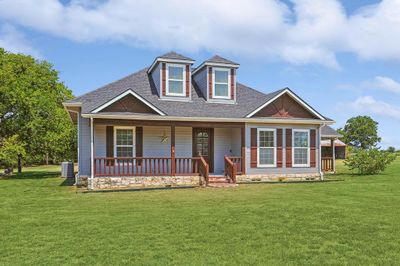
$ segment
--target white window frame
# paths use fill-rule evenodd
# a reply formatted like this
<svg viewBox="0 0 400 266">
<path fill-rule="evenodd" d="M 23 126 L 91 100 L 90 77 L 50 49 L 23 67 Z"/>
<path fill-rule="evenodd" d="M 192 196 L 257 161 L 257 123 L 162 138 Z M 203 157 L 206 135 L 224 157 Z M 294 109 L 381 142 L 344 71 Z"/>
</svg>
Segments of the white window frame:
<svg viewBox="0 0 400 266">
<path fill-rule="evenodd" d="M 136 157 L 136 132 L 135 127 L 114 127 L 114 157 L 117 158 L 122 158 L 117 156 L 117 147 L 129 147 L 132 145 L 117 145 L 117 130 L 120 129 L 129 129 L 133 131 L 132 138 L 133 138 L 132 153 L 132 157 Z"/>
<path fill-rule="evenodd" d="M 231 79 L 231 69 L 223 68 L 217 68 L 213 67 L 212 70 L 212 75 L 213 80 L 212 89 L 212 97 L 216 99 L 231 99 L 230 95 Z M 215 71 L 223 71 L 228 73 L 227 94 L 227 96 L 216 96 L 215 91 L 215 85 L 218 84 L 226 84 L 224 83 L 217 83 L 215 80 Z"/>
<path fill-rule="evenodd" d="M 310 167 L 310 144 L 311 146 L 310 139 L 310 129 L 292 129 L 292 166 L 295 167 Z M 295 132 L 306 132 L 308 135 L 308 146 L 307 148 L 303 147 L 295 147 L 294 144 L 294 140 Z M 307 164 L 295 164 L 295 152 L 293 151 L 297 148 L 303 149 L 307 149 Z"/>
<path fill-rule="evenodd" d="M 186 65 L 178 64 L 166 64 L 166 96 L 182 96 L 186 97 L 186 90 L 185 86 L 186 82 Z M 169 91 L 169 81 L 180 81 L 182 80 L 174 79 L 170 79 L 169 76 L 169 67 L 175 67 L 182 68 L 183 72 L 182 87 L 182 93 L 174 93 Z"/>
<path fill-rule="evenodd" d="M 257 128 L 257 167 L 277 167 L 277 134 L 276 129 L 270 128 Z M 259 142 L 259 136 L 261 131 L 266 131 L 273 132 L 274 134 L 274 148 L 273 146 L 274 152 L 274 164 L 260 164 L 260 149 L 265 148 L 271 149 L 273 147 L 260 147 Z"/>
</svg>

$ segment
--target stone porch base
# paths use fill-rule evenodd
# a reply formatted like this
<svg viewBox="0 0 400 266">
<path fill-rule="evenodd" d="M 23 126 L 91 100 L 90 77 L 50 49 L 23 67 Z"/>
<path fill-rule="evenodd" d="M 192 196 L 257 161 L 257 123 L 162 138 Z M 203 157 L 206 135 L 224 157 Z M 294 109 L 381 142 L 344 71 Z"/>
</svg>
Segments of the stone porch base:
<svg viewBox="0 0 400 266">
<path fill-rule="evenodd" d="M 126 177 L 98 177 L 94 178 L 94 183 L 93 185 L 94 189 L 107 189 L 130 188 L 164 187 L 202 186 L 204 183 L 203 177 L 198 176 L 128 176 Z M 311 173 L 307 174 L 281 174 L 259 175 L 251 174 L 253 175 L 237 175 L 237 183 L 276 182 L 310 181 L 315 181 L 320 180 L 320 175 L 317 173 Z M 87 176 L 80 176 L 78 186 L 87 188 L 90 181 Z"/>
<path fill-rule="evenodd" d="M 200 186 L 201 182 L 200 176 L 133 176 L 135 177 L 130 176 L 126 177 L 98 177 L 94 178 L 94 183 L 93 185 L 94 189 L 129 188 L 135 188 L 158 187 L 171 187 L 194 186 Z"/>
<path fill-rule="evenodd" d="M 321 180 L 320 174 L 318 173 L 308 173 L 306 174 L 277 174 L 261 175 L 257 174 L 247 175 L 238 175 L 236 178 L 238 183 L 260 182 L 283 182 L 304 181 L 314 181 Z"/>
</svg>

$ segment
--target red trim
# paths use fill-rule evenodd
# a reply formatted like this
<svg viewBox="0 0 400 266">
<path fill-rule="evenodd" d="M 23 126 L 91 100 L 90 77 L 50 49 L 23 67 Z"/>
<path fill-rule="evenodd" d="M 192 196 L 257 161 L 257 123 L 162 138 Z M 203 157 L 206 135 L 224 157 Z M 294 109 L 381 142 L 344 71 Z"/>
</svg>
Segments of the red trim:
<svg viewBox="0 0 400 266">
<path fill-rule="evenodd" d="M 250 163 L 251 168 L 257 168 L 257 159 L 258 161 L 257 154 L 257 128 L 251 128 L 251 152 L 250 156 L 251 160 L 251 165 Z"/>
<path fill-rule="evenodd" d="M 235 77 L 235 69 L 231 69 L 231 99 L 234 100 L 235 88 L 235 83 L 234 85 Z"/>
<path fill-rule="evenodd" d="M 287 168 L 291 168 L 292 166 L 292 129 L 286 129 L 286 166 Z"/>
<path fill-rule="evenodd" d="M 315 129 L 311 129 L 310 132 L 310 167 L 316 167 L 316 131 Z"/>
<path fill-rule="evenodd" d="M 162 95 L 165 96 L 166 96 L 166 64 L 164 63 L 162 63 L 162 70 L 161 68 L 162 74 Z"/>
<path fill-rule="evenodd" d="M 212 67 L 207 68 L 209 69 L 208 77 L 209 89 L 209 99 L 212 99 L 213 97 L 213 92 L 212 94 L 213 89 L 212 84 L 213 86 L 212 81 Z"/>
<path fill-rule="evenodd" d="M 277 166 L 278 168 L 282 168 L 283 163 L 282 159 L 283 160 L 282 144 L 283 140 L 283 130 L 280 128 L 278 128 L 277 131 Z"/>
</svg>

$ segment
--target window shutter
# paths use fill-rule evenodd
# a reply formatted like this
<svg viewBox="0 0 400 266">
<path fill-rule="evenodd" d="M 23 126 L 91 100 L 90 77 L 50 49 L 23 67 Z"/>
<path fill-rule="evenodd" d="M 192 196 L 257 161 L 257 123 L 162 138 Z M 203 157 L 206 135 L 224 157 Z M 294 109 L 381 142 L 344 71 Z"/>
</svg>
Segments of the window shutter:
<svg viewBox="0 0 400 266">
<path fill-rule="evenodd" d="M 106 129 L 106 157 L 114 157 L 114 127 L 112 126 L 107 126 Z"/>
<path fill-rule="evenodd" d="M 258 161 L 257 154 L 257 128 L 251 128 L 251 152 L 250 156 L 251 160 L 250 166 L 251 164 L 251 168 L 257 168 L 257 159 Z"/>
<path fill-rule="evenodd" d="M 135 133 L 136 139 L 136 148 L 135 146 L 136 153 L 136 157 L 143 157 L 143 127 L 136 127 L 136 135 Z"/>
<path fill-rule="evenodd" d="M 281 128 L 278 128 L 277 131 L 277 166 L 278 168 L 282 168 L 282 150 L 283 134 L 282 135 L 283 131 Z"/>
<path fill-rule="evenodd" d="M 288 168 L 292 167 L 292 129 L 286 129 L 286 167 Z"/>
<path fill-rule="evenodd" d="M 311 129 L 310 132 L 310 167 L 316 167 L 316 131 L 315 129 Z"/>
<path fill-rule="evenodd" d="M 161 72 L 162 70 L 162 86 L 161 84 L 162 94 L 164 96 L 166 96 L 166 64 L 164 63 L 162 63 Z"/>
<path fill-rule="evenodd" d="M 209 90 L 209 99 L 212 99 L 213 97 L 213 93 L 212 95 L 213 90 L 212 77 L 212 67 L 209 67 L 208 80 L 209 86 L 208 84 Z"/>
<path fill-rule="evenodd" d="M 234 85 L 235 77 L 235 69 L 231 69 L 231 89 L 230 87 L 231 93 L 231 99 L 234 100 L 234 96 L 235 90 L 234 92 L 235 84 Z"/>
<path fill-rule="evenodd" d="M 186 97 L 189 97 L 190 95 L 190 88 L 191 90 L 190 85 L 190 66 L 188 65 L 186 65 Z"/>
</svg>

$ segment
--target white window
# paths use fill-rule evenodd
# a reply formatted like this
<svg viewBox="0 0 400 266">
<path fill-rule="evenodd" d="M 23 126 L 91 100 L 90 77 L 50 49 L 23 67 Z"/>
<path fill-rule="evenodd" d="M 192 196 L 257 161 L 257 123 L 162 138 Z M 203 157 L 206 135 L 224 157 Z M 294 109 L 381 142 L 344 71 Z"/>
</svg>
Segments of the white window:
<svg viewBox="0 0 400 266">
<path fill-rule="evenodd" d="M 262 129 L 260 128 L 256 131 L 258 132 L 257 137 L 257 144 L 258 150 L 257 148 L 258 167 L 276 167 L 276 130 L 274 129 Z"/>
<path fill-rule="evenodd" d="M 293 150 L 292 154 L 293 158 L 293 166 L 296 167 L 309 167 L 310 165 L 310 131 L 308 130 L 303 130 L 297 129 L 299 130 L 293 130 Z"/>
<path fill-rule="evenodd" d="M 135 140 L 134 135 L 135 129 L 131 127 L 128 128 L 124 127 L 115 127 L 114 130 L 114 154 L 118 157 L 134 157 L 135 152 L 134 147 Z"/>
<path fill-rule="evenodd" d="M 183 65 L 177 65 L 167 64 L 167 75 L 166 94 L 170 96 L 186 96 L 184 88 L 185 82 L 185 66 Z"/>
<path fill-rule="evenodd" d="M 230 81 L 229 77 L 230 77 L 229 73 L 230 69 L 227 69 L 213 68 L 213 81 L 214 79 L 213 86 L 213 98 L 215 98 L 230 99 L 229 90 L 230 85 Z"/>
</svg>

